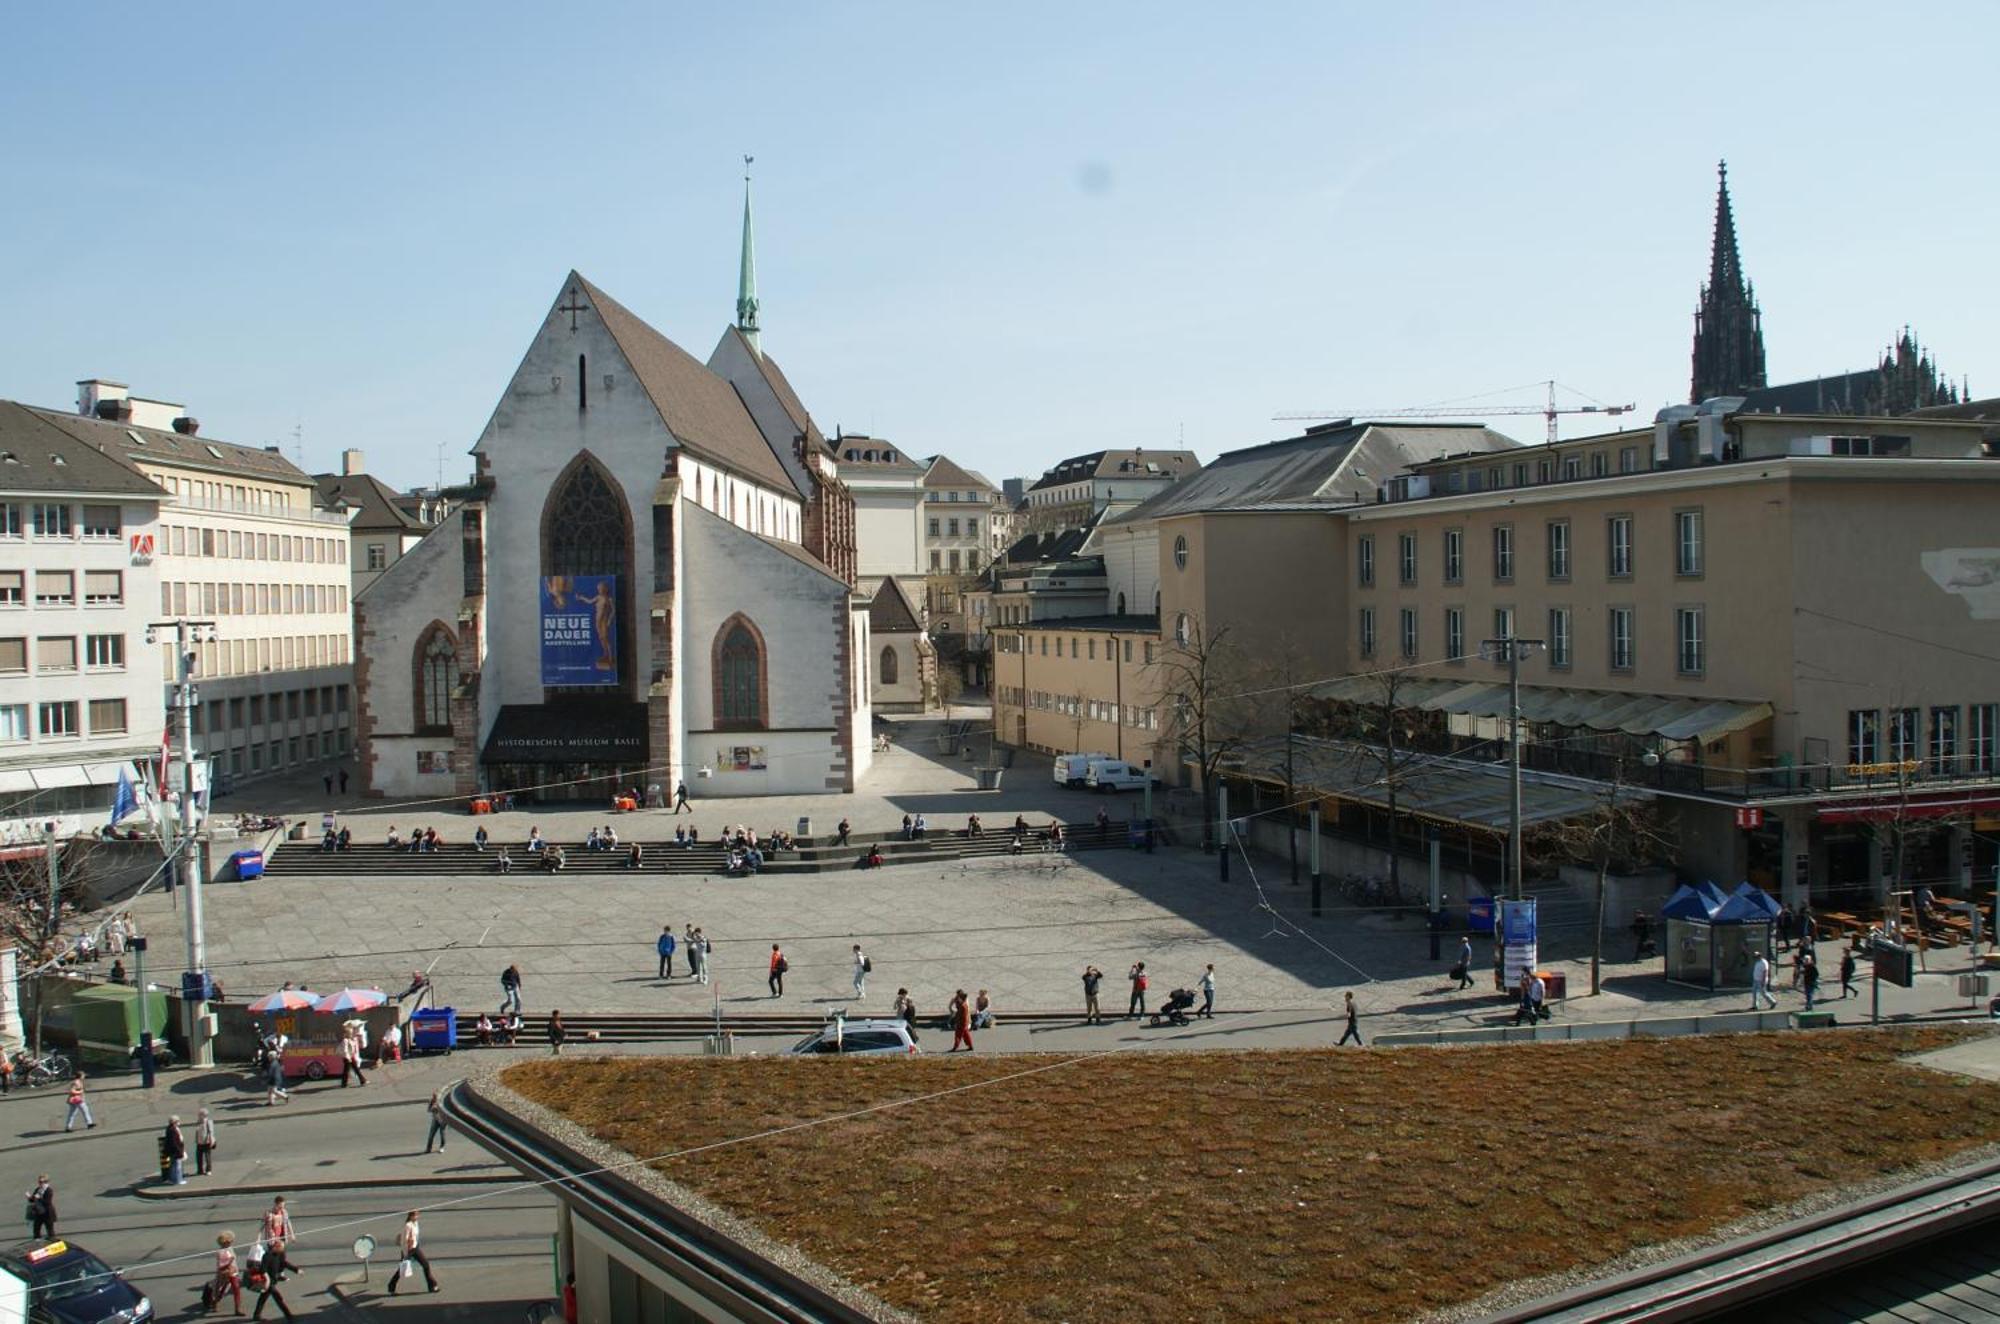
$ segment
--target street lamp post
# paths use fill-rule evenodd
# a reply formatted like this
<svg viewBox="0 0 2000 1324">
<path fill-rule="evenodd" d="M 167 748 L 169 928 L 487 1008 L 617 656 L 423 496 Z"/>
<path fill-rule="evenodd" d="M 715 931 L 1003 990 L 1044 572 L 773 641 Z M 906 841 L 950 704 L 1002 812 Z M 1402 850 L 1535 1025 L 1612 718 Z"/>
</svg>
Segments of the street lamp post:
<svg viewBox="0 0 2000 1324">
<path fill-rule="evenodd" d="M 1509 669 L 1510 823 L 1508 850 L 1508 870 L 1511 899 L 1520 900 L 1524 898 L 1524 882 L 1522 868 L 1522 796 L 1520 726 L 1521 713 L 1519 671 L 1520 659 L 1526 650 L 1543 647 L 1545 641 L 1537 639 L 1521 639 L 1510 635 L 1501 638 L 1484 640 L 1483 651 L 1498 661 L 1505 661 Z"/>
<path fill-rule="evenodd" d="M 197 978 L 183 989 L 184 1028 L 189 1046 L 191 1066 L 213 1066 L 213 1045 L 204 1030 L 207 1005 L 201 993 L 205 987 L 205 930 L 199 845 L 195 828 L 193 716 L 200 699 L 193 679 L 197 657 L 192 644 L 215 639 L 214 621 L 180 619 L 150 625 L 146 635 L 151 643 L 160 629 L 173 628 L 177 679 L 170 706 L 178 713 L 181 774 L 178 835 L 170 856 L 170 869 L 178 876 L 187 897 L 187 962 L 189 972 Z"/>
</svg>

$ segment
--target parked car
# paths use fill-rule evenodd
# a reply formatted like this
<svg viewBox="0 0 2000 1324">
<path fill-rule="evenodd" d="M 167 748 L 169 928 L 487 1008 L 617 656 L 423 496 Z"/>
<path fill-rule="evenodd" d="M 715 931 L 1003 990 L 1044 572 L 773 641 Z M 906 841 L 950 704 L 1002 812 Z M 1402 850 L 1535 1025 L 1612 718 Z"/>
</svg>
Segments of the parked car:
<svg viewBox="0 0 2000 1324">
<path fill-rule="evenodd" d="M 1085 787 L 1092 766 L 1096 763 L 1110 759 L 1111 755 L 1104 753 L 1075 753 L 1055 756 L 1053 767 L 1053 779 L 1056 784 L 1076 788 Z"/>
<path fill-rule="evenodd" d="M 1087 786 L 1102 793 L 1113 793 L 1124 790 L 1143 790 L 1150 780 L 1150 774 L 1143 768 L 1116 759 L 1106 759 L 1092 764 L 1086 779 Z"/>
<path fill-rule="evenodd" d="M 836 1018 L 821 1029 L 808 1035 L 789 1050 L 794 1055 L 828 1054 L 861 1055 L 910 1055 L 920 1052 L 907 1025 L 901 1019 L 879 1019 L 849 1020 Z"/>
<path fill-rule="evenodd" d="M 0 1256 L 0 1267 L 29 1286 L 28 1324 L 136 1324 L 154 1318 L 152 1302 L 97 1257 L 81 1247 L 65 1241 L 34 1240 L 20 1244 Z"/>
</svg>

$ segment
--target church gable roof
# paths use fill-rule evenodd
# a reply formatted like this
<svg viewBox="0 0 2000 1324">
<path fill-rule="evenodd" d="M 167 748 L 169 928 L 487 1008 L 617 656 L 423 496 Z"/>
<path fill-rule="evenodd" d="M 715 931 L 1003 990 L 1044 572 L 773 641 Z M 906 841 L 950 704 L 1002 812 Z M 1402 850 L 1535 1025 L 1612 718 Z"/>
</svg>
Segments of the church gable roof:
<svg viewBox="0 0 2000 1324">
<path fill-rule="evenodd" d="M 570 280 L 590 299 L 605 327 L 665 423 L 677 439 L 699 455 L 754 480 L 789 490 L 795 486 L 733 386 L 583 277 L 573 272 Z"/>
<path fill-rule="evenodd" d="M 946 456 L 939 455 L 931 457 L 930 464 L 924 478 L 924 486 L 928 488 L 953 489 L 982 488 L 997 491 L 989 481 L 963 468 Z"/>
<path fill-rule="evenodd" d="M 883 580 L 873 597 L 869 610 L 870 630 L 874 633 L 915 633 L 922 629 L 915 609 L 905 591 L 894 576 Z"/>
</svg>

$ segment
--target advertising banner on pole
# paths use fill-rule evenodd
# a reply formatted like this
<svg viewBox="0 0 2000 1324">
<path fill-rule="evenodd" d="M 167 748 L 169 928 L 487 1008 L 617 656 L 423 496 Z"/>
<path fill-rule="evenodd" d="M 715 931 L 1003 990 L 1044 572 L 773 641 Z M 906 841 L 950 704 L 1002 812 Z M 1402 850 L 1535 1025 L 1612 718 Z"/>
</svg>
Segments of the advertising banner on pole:
<svg viewBox="0 0 2000 1324">
<path fill-rule="evenodd" d="M 1498 924 L 1503 954 L 1503 977 L 1509 989 L 1516 987 L 1523 971 L 1533 971 L 1537 963 L 1537 923 L 1535 898 L 1521 900 L 1499 900 Z"/>
<path fill-rule="evenodd" d="M 613 575 L 547 576 L 540 581 L 541 631 L 541 683 L 546 686 L 609 686 L 617 684 L 617 577 Z"/>
</svg>

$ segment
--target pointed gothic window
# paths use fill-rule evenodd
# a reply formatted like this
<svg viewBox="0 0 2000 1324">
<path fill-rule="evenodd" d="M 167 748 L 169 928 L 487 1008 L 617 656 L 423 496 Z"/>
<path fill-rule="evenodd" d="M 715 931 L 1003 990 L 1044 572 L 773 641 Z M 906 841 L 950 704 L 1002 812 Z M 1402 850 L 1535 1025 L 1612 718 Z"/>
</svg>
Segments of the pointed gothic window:
<svg viewBox="0 0 2000 1324">
<path fill-rule="evenodd" d="M 881 684 L 885 686 L 891 686 L 898 683 L 899 675 L 899 661 L 893 646 L 884 646 L 881 653 L 879 672 Z"/>
<path fill-rule="evenodd" d="M 551 692 L 609 698 L 631 689 L 633 631 L 630 617 L 632 528 L 630 511 L 622 493 L 595 458 L 586 453 L 579 456 L 553 486 L 544 507 L 542 572 L 543 576 L 613 575 L 618 649 L 617 686 L 548 687 Z"/>
<path fill-rule="evenodd" d="M 766 727 L 764 650 L 761 638 L 747 619 L 739 615 L 726 622 L 719 635 L 715 653 L 716 692 L 716 724 L 719 729 L 746 729 Z"/>
<path fill-rule="evenodd" d="M 455 644 L 448 629 L 437 623 L 420 640 L 417 651 L 416 725 L 420 732 L 428 734 L 449 734 L 452 729 L 450 700 L 458 679 Z"/>
</svg>

